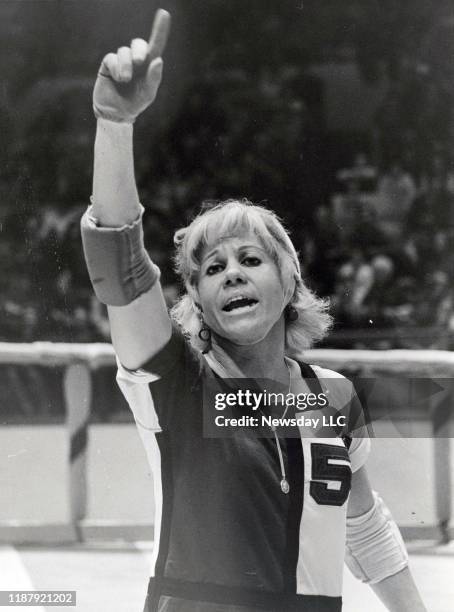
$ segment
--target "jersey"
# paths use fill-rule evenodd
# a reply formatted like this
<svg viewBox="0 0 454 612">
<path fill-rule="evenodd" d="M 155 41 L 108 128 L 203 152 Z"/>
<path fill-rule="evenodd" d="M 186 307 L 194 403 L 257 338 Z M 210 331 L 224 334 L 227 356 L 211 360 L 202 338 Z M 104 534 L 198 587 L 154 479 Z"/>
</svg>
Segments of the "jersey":
<svg viewBox="0 0 454 612">
<path fill-rule="evenodd" d="M 341 437 L 319 438 L 300 436 L 279 440 L 280 455 L 275 439 L 253 435 L 245 427 L 229 437 L 210 438 L 203 435 L 202 401 L 204 384 L 217 378 L 205 357 L 191 347 L 175 329 L 169 343 L 139 371 L 132 372 L 119 365 L 117 380 L 133 412 L 153 474 L 155 504 L 154 549 L 146 612 L 161 612 L 246 612 L 260 610 L 338 612 L 341 608 L 341 597 L 346 525 L 346 509 L 352 473 L 365 462 L 369 446 L 366 438 L 346 442 Z M 315 374 L 329 386 L 328 393 L 352 393 L 351 385 L 338 387 L 334 383 L 341 375 L 316 367 Z M 281 489 L 281 459 L 290 487 L 287 495 Z M 296 362 L 291 362 L 291 377 L 305 384 Z"/>
</svg>

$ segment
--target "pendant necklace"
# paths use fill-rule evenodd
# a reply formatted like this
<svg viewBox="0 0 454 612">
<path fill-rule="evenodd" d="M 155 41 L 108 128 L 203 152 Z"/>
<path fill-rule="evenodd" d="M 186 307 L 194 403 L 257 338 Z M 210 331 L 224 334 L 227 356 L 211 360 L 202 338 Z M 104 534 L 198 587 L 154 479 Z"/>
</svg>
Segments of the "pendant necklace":
<svg viewBox="0 0 454 612">
<path fill-rule="evenodd" d="M 281 473 L 281 479 L 280 484 L 281 490 L 284 494 L 288 494 L 290 491 L 290 486 L 286 476 L 285 466 L 281 447 L 279 439 L 277 433 L 275 424 L 270 426 L 270 427 L 274 435 L 275 440 L 278 453 L 279 460 Z M 290 393 L 291 387 L 291 374 L 289 366 L 285 360 L 289 376 L 289 385 L 287 395 Z M 285 418 L 288 408 L 287 402 L 284 411 L 281 417 L 281 419 Z"/>
</svg>

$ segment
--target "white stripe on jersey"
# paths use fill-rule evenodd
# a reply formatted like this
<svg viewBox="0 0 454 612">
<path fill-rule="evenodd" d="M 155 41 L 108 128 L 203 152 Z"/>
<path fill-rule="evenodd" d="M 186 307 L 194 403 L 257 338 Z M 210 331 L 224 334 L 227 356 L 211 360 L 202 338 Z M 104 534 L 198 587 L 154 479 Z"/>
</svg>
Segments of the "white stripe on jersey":
<svg viewBox="0 0 454 612">
<path fill-rule="evenodd" d="M 144 446 L 148 462 L 152 472 L 155 504 L 154 523 L 154 544 L 151 562 L 150 575 L 154 577 L 157 558 L 159 551 L 162 519 L 163 501 L 161 459 L 161 454 L 155 434 L 162 431 L 151 394 L 149 383 L 157 380 L 157 376 L 141 370 L 134 372 L 126 370 L 117 360 L 118 368 L 117 381 L 133 413 L 142 442 Z"/>
<path fill-rule="evenodd" d="M 312 464 L 311 447 L 313 443 L 334 445 L 344 447 L 343 440 L 338 438 L 320 439 L 302 438 L 302 442 L 304 457 L 304 503 L 300 526 L 299 553 L 297 568 L 297 592 L 303 594 L 323 595 L 335 597 L 342 596 L 342 584 L 346 526 L 346 512 L 347 502 L 342 506 L 319 505 L 310 493 L 310 485 L 312 477 Z M 333 464 L 344 464 L 348 462 L 332 460 Z"/>
<path fill-rule="evenodd" d="M 161 461 L 161 453 L 154 433 L 146 430 L 139 426 L 138 430 L 145 448 L 149 464 L 152 470 L 155 506 L 154 523 L 154 541 L 153 552 L 151 556 L 151 576 L 155 576 L 155 568 L 160 545 L 160 541 L 162 518 L 163 502 Z"/>
</svg>

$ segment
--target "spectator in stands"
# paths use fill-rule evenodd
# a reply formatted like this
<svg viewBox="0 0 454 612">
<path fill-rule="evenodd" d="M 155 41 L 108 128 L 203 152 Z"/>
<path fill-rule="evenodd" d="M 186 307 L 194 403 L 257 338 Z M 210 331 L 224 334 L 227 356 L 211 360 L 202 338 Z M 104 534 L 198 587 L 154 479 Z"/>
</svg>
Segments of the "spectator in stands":
<svg viewBox="0 0 454 612">
<path fill-rule="evenodd" d="M 336 270 L 340 262 L 342 253 L 341 234 L 330 207 L 322 205 L 315 211 L 314 227 L 302 234 L 300 240 L 304 250 L 302 259 L 310 278 L 314 281 L 318 293 L 322 295 L 330 295 L 334 290 L 336 282 Z"/>
<path fill-rule="evenodd" d="M 416 313 L 416 318 L 419 325 L 430 325 L 447 327 L 447 329 L 451 327 L 451 321 L 454 312 L 453 295 L 452 287 L 447 273 L 440 270 L 436 270 L 425 277 L 421 294 Z"/>
<path fill-rule="evenodd" d="M 361 152 L 356 155 L 356 156 L 352 167 L 342 169 L 338 171 L 337 178 L 340 182 L 350 186 L 353 182 L 356 187 L 356 191 L 364 193 L 374 191 L 376 188 L 377 174 L 377 169 L 370 164 L 366 154 Z"/>
<path fill-rule="evenodd" d="M 335 295 L 333 301 L 336 308 L 336 318 L 340 318 L 345 325 L 356 328 L 367 328 L 372 325 L 377 329 L 389 327 L 399 323 L 406 323 L 415 307 L 414 290 L 412 295 L 413 285 L 410 278 L 405 276 L 397 276 L 395 266 L 391 258 L 385 254 L 376 255 L 369 262 L 359 251 L 355 251 L 351 259 L 342 265 L 339 269 Z"/>
<path fill-rule="evenodd" d="M 452 173 L 447 166 L 446 160 L 440 155 L 436 155 L 432 161 L 432 165 L 429 176 L 425 177 L 427 184 L 427 192 L 426 199 L 428 211 L 434 228 L 444 230 L 450 230 L 452 235 L 454 231 L 454 199 L 453 180 Z"/>
<path fill-rule="evenodd" d="M 362 251 L 358 249 L 354 249 L 349 260 L 343 263 L 338 270 L 334 296 L 332 299 L 336 320 L 347 327 L 365 326 L 365 318 L 366 314 L 363 305 L 364 300 L 373 283 L 373 272 Z"/>
<path fill-rule="evenodd" d="M 404 170 L 401 164 L 398 160 L 394 160 L 387 171 L 379 178 L 378 189 L 379 193 L 378 210 L 379 225 L 383 232 L 391 239 L 396 239 L 401 237 L 402 231 L 405 226 L 409 212 L 412 206 L 416 196 L 416 186 L 410 173 Z"/>
</svg>

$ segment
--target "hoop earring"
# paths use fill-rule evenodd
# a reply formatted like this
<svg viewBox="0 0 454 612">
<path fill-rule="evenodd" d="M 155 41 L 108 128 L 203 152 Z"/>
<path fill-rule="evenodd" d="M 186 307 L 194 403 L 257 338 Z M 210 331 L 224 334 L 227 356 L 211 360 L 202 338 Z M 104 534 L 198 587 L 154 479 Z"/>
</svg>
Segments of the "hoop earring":
<svg viewBox="0 0 454 612">
<path fill-rule="evenodd" d="M 298 320 L 299 316 L 298 311 L 291 305 L 287 305 L 285 309 L 285 316 L 287 321 L 292 322 Z"/>
<path fill-rule="evenodd" d="M 204 323 L 206 322 L 202 322 L 202 326 L 198 334 L 199 339 L 205 342 L 210 343 L 211 341 L 211 331 L 209 327 Z"/>
</svg>

